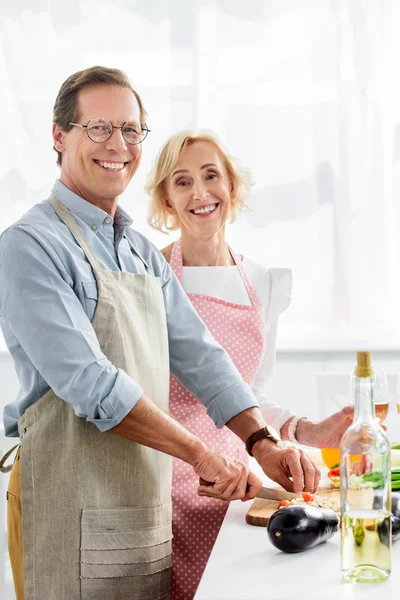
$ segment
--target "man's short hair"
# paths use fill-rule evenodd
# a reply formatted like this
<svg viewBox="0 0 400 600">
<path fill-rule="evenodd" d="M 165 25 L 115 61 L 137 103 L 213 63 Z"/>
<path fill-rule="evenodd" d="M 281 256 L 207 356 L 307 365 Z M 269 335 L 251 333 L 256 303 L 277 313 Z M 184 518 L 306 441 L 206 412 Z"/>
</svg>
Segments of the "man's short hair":
<svg viewBox="0 0 400 600">
<path fill-rule="evenodd" d="M 91 86 L 98 86 L 115 85 L 130 89 L 136 98 L 140 109 L 141 124 L 145 124 L 147 115 L 140 97 L 131 84 L 127 75 L 120 70 L 101 66 L 94 66 L 75 73 L 67 78 L 62 85 L 58 93 L 53 110 L 53 123 L 58 124 L 63 131 L 70 131 L 72 127 L 69 122 L 79 122 L 80 116 L 78 113 L 78 96 L 80 91 L 85 88 Z M 61 166 L 62 162 L 62 153 L 54 148 L 57 153 L 57 164 Z"/>
</svg>

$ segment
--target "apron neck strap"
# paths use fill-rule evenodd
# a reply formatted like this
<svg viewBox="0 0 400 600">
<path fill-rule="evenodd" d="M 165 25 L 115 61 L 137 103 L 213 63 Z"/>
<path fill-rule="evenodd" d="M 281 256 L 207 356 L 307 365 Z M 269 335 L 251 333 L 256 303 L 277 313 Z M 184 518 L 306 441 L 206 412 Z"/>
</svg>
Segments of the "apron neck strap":
<svg viewBox="0 0 400 600">
<path fill-rule="evenodd" d="M 228 246 L 229 251 L 236 266 L 237 267 L 242 279 L 249 297 L 251 301 L 252 305 L 258 304 L 259 303 L 257 295 L 252 285 L 251 285 L 243 267 L 242 261 L 239 256 L 234 253 L 230 246 Z"/>
<path fill-rule="evenodd" d="M 137 255 L 141 260 L 149 271 L 151 273 L 154 275 L 154 271 L 153 270 L 149 265 L 140 252 L 134 243 L 130 240 L 128 236 L 124 235 L 125 238 L 129 244 L 131 248 Z"/>
<path fill-rule="evenodd" d="M 102 270 L 98 261 L 83 235 L 75 219 L 70 211 L 58 199 L 51 195 L 48 201 L 58 216 L 68 228 L 78 244 L 85 254 L 95 274 L 99 273 Z"/>
<path fill-rule="evenodd" d="M 183 266 L 182 251 L 181 240 L 180 238 L 173 244 L 172 249 L 170 261 L 170 264 L 178 280 L 182 285 L 182 270 Z"/>
<path fill-rule="evenodd" d="M 183 265 L 182 248 L 181 237 L 173 244 L 170 263 L 180 283 L 182 284 L 182 273 Z M 242 279 L 252 304 L 258 304 L 258 299 L 255 291 L 251 285 L 243 268 L 242 262 L 239 258 L 228 245 L 228 248 L 234 263 L 237 267 Z"/>
</svg>

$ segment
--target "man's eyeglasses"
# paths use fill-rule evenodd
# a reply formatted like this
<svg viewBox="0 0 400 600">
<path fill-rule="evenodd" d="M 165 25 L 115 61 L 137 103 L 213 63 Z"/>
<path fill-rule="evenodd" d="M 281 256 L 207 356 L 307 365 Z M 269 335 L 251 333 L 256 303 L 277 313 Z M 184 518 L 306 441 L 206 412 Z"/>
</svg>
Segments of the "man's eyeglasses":
<svg viewBox="0 0 400 600">
<path fill-rule="evenodd" d="M 101 118 L 93 118 L 85 125 L 74 123 L 69 123 L 69 125 L 85 128 L 89 139 L 97 143 L 105 142 L 111 137 L 114 129 L 121 129 L 121 132 L 124 139 L 128 144 L 135 145 L 142 142 L 150 131 L 146 125 L 140 125 L 135 122 L 126 122 L 120 127 L 114 126 L 110 120 Z"/>
</svg>

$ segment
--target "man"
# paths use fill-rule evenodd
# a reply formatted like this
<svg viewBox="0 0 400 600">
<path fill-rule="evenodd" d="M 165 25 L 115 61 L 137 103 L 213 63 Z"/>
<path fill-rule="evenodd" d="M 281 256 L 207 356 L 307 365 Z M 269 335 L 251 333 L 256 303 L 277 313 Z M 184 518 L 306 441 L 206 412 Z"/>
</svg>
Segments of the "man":
<svg viewBox="0 0 400 600">
<path fill-rule="evenodd" d="M 225 459 L 168 416 L 169 369 L 203 402 L 218 428 L 226 424 L 246 443 L 267 474 L 288 489 L 315 491 L 320 473 L 304 453 L 293 448 L 281 449 L 272 431 L 266 427 L 249 387 L 243 382 L 227 355 L 214 341 L 192 307 L 160 253 L 145 238 L 130 228 L 132 221 L 116 202 L 139 167 L 143 141 L 147 134 L 146 115 L 140 98 L 122 72 L 97 66 L 70 76 L 60 88 L 54 107 L 53 139 L 62 173 L 48 201 L 38 204 L 2 235 L 0 243 L 0 317 L 5 340 L 14 359 L 21 385 L 18 400 L 6 407 L 4 415 L 6 434 L 21 437 L 20 453 L 12 469 L 9 491 L 9 547 L 18 600 L 168 599 L 171 538 L 170 457 L 175 456 L 191 464 L 196 474 L 214 485 L 199 487 L 199 493 L 227 500 L 255 498 L 261 483 L 244 465 Z"/>
</svg>

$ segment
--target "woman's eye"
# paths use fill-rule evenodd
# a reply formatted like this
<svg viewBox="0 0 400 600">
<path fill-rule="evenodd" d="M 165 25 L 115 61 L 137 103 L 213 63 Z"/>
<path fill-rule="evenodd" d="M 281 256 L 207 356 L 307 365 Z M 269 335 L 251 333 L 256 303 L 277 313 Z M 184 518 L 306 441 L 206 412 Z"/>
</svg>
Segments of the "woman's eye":
<svg viewBox="0 0 400 600">
<path fill-rule="evenodd" d="M 209 174 L 208 172 L 207 178 L 210 179 L 214 179 L 218 177 L 217 173 L 211 172 Z"/>
<path fill-rule="evenodd" d="M 177 186 L 182 187 L 186 186 L 188 182 L 184 180 L 178 180 L 176 183 Z"/>
</svg>

